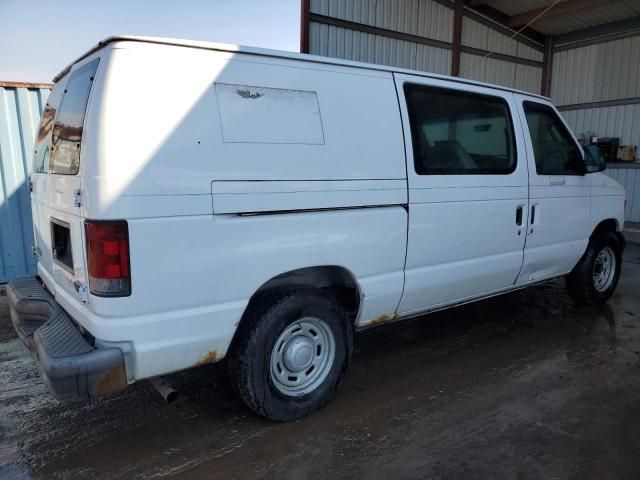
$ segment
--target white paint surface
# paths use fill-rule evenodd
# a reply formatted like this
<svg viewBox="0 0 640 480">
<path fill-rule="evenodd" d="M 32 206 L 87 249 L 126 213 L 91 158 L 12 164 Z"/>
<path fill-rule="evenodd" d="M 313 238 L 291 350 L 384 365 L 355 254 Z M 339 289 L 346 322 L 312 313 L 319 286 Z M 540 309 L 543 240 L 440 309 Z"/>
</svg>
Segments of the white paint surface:
<svg viewBox="0 0 640 480">
<path fill-rule="evenodd" d="M 324 144 L 321 115 L 316 92 L 217 83 L 215 87 L 218 103 L 223 137 L 223 141 L 229 143 L 243 143 Z"/>
</svg>

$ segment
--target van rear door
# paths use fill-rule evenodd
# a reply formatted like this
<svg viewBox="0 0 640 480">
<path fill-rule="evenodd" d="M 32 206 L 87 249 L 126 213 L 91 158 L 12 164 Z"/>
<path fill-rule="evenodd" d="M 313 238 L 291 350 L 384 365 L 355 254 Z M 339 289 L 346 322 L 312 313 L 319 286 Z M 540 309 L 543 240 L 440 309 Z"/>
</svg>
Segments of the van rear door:
<svg viewBox="0 0 640 480">
<path fill-rule="evenodd" d="M 77 298 L 83 299 L 86 280 L 84 264 L 84 219 L 81 196 L 81 158 L 85 114 L 99 60 L 96 58 L 75 67 L 54 86 L 42 116 L 36 141 L 34 156 L 34 172 L 32 176 L 32 204 L 37 253 L 39 257 L 38 272 L 54 295 L 62 288 Z"/>
</svg>

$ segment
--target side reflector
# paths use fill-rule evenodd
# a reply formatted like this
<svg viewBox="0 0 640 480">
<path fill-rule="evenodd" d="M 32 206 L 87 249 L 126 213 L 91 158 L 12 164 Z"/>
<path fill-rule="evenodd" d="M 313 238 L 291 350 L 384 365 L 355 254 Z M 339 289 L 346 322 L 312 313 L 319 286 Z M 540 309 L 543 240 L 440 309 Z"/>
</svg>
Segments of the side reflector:
<svg viewBox="0 0 640 480">
<path fill-rule="evenodd" d="M 115 297 L 130 296 L 131 289 L 128 223 L 122 220 L 114 221 L 99 221 L 85 220 L 85 230 L 89 279 L 89 290 L 94 295 L 104 297 Z"/>
</svg>

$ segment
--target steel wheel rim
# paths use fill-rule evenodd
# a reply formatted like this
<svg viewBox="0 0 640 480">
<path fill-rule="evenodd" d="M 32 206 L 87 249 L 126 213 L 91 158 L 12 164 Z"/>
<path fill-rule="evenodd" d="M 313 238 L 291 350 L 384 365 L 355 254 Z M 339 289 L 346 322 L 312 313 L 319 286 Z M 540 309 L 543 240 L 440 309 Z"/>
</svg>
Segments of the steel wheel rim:
<svg viewBox="0 0 640 480">
<path fill-rule="evenodd" d="M 335 341 L 333 333 L 330 328 L 323 320 L 313 317 L 304 317 L 292 323 L 280 334 L 273 347 L 270 363 L 270 374 L 272 382 L 279 391 L 288 396 L 301 396 L 314 390 L 325 380 L 331 369 L 335 358 Z"/>
<path fill-rule="evenodd" d="M 604 292 L 611 286 L 616 270 L 616 259 L 614 251 L 609 247 L 604 247 L 597 255 L 594 263 L 593 272 L 593 283 L 594 287 L 597 292 Z"/>
</svg>

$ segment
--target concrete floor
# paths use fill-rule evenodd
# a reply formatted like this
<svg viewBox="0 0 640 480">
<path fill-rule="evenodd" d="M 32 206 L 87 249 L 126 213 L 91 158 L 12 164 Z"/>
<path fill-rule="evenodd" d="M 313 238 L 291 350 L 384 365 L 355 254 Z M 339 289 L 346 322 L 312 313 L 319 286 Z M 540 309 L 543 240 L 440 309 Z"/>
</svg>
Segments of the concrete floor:
<svg viewBox="0 0 640 480">
<path fill-rule="evenodd" d="M 178 477 L 191 479 L 254 478 L 386 478 L 593 479 L 640 479 L 640 247 L 630 245 L 625 255 L 621 282 L 611 302 L 600 308 L 574 307 L 559 281 L 398 324 L 382 326 L 356 335 L 353 365 L 335 399 L 326 408 L 305 420 L 288 424 L 274 424 L 253 416 L 231 393 L 223 367 L 215 365 L 173 375 L 170 379 L 182 394 L 176 403 L 166 406 L 146 382 L 134 386 L 125 393 L 86 404 L 64 406 L 49 398 L 29 354 L 14 336 L 6 310 L 6 297 L 0 297 L 0 478 L 113 479 Z"/>
</svg>

